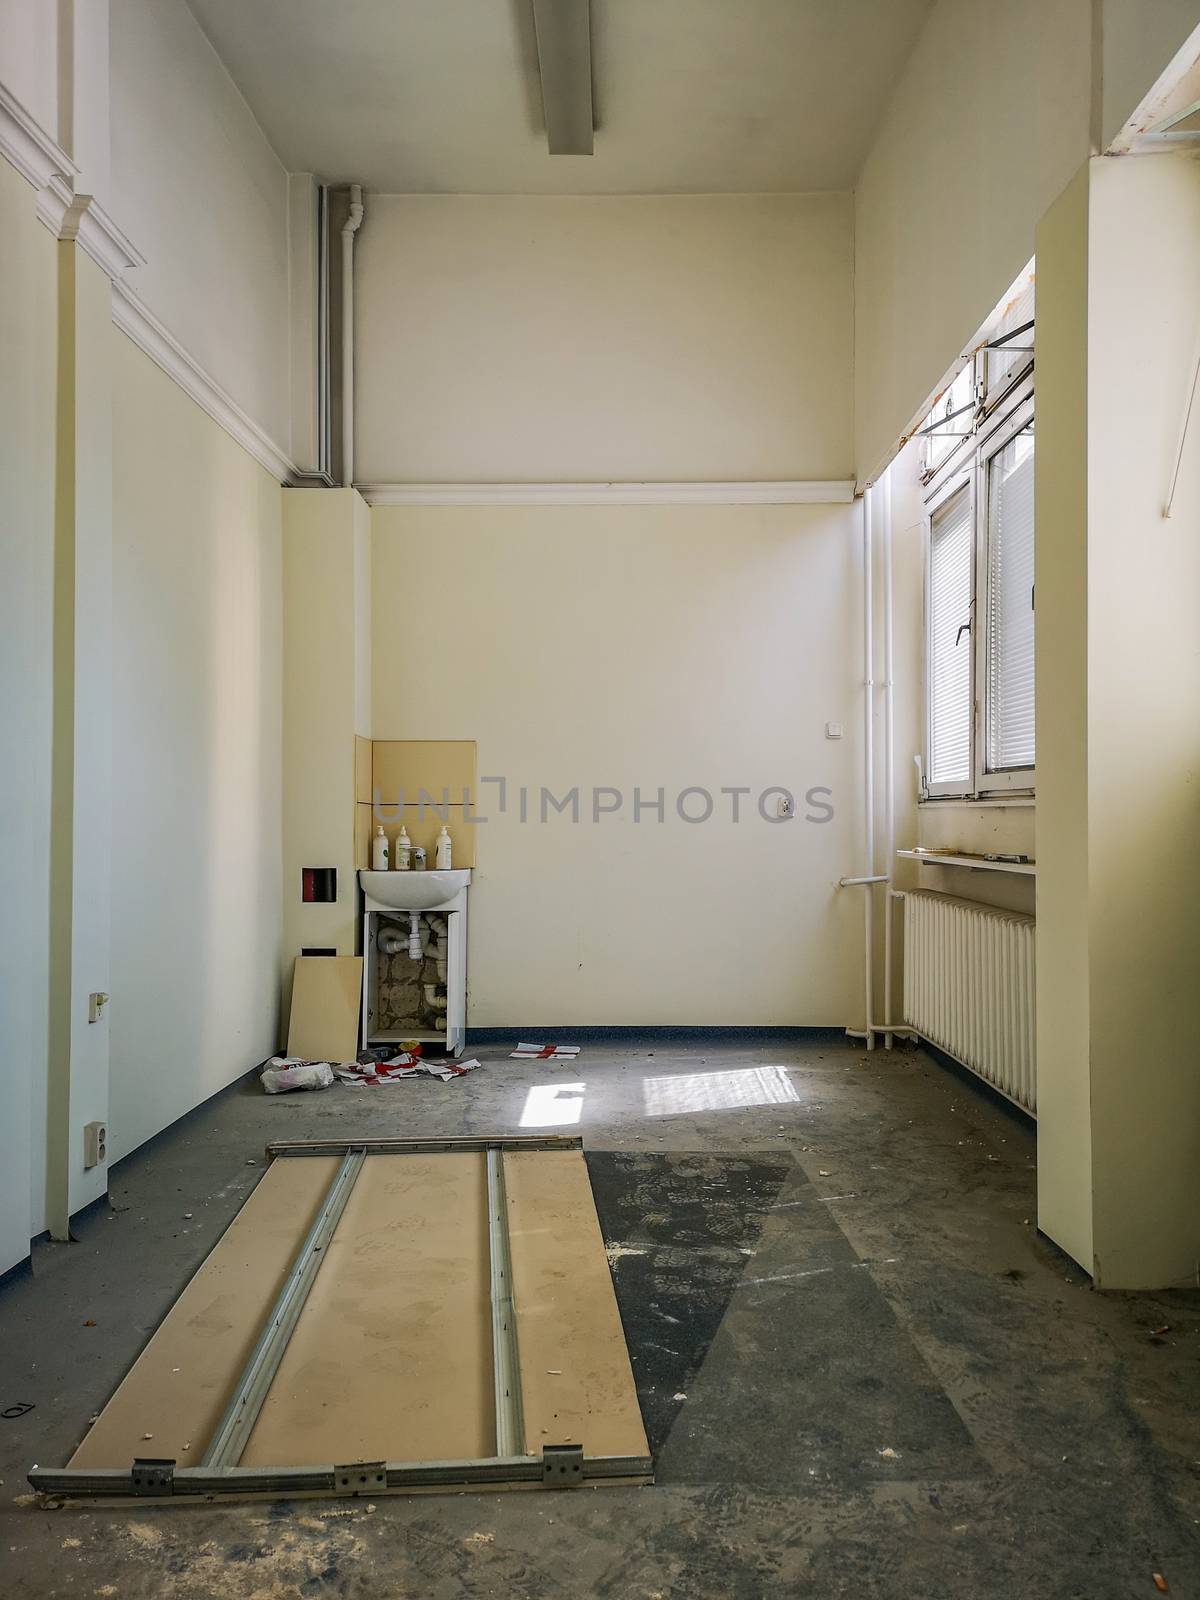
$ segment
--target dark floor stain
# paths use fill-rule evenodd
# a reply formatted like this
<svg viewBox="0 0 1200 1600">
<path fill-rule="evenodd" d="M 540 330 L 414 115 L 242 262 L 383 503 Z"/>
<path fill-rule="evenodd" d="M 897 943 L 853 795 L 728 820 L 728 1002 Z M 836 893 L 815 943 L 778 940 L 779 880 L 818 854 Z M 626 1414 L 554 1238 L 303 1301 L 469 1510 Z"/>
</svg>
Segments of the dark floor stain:
<svg viewBox="0 0 1200 1600">
<path fill-rule="evenodd" d="M 823 1197 L 795 1164 L 732 1155 L 601 1152 L 587 1156 L 646 1427 L 659 1482 L 771 1485 L 839 1476 L 874 1482 L 921 1474 L 967 1477 L 984 1470 L 969 1432 L 863 1262 L 846 1240 Z M 788 1225 L 763 1230 L 768 1218 L 782 1214 Z"/>
<path fill-rule="evenodd" d="M 600 1223 L 611 1261 L 616 1292 L 651 1451 L 656 1455 L 665 1444 L 684 1402 L 676 1397 L 687 1392 L 710 1347 L 759 1236 L 763 1222 L 793 1167 L 790 1162 L 733 1155 L 587 1152 L 587 1162 Z"/>
</svg>

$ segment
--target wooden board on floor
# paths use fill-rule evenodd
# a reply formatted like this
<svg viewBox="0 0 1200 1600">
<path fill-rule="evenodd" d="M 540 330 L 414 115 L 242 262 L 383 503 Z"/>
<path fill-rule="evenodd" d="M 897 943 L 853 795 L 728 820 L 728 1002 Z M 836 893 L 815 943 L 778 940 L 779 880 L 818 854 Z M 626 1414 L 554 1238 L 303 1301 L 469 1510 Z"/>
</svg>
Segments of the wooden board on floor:
<svg viewBox="0 0 1200 1600">
<path fill-rule="evenodd" d="M 444 1150 L 370 1153 L 364 1161 L 239 1462 L 244 1467 L 321 1467 L 358 1461 L 414 1462 L 483 1460 L 496 1454 L 486 1152 Z M 582 1444 L 585 1456 L 649 1456 L 612 1281 L 581 1149 L 503 1152 L 526 1453 L 536 1457 L 547 1444 Z M 173 1458 L 180 1466 L 197 1466 L 340 1163 L 337 1154 L 279 1156 L 183 1292 L 68 1465 L 126 1471 L 137 1457 Z"/>
<path fill-rule="evenodd" d="M 242 1465 L 305 1465 L 362 1460 L 417 1461 L 490 1457 L 495 1445 L 485 1167 L 481 1154 L 412 1154 L 370 1156 L 363 1167 L 243 1456 Z"/>
<path fill-rule="evenodd" d="M 583 1151 L 506 1152 L 504 1159 L 526 1450 L 536 1455 L 546 1444 L 579 1443 L 587 1455 L 645 1456 L 649 1453 L 629 1357 Z"/>
<path fill-rule="evenodd" d="M 336 1156 L 273 1163 L 167 1315 L 68 1463 L 71 1468 L 129 1468 L 135 1457 L 175 1458 L 181 1465 L 197 1465 L 226 1405 L 234 1379 L 244 1365 L 339 1163 Z"/>
</svg>

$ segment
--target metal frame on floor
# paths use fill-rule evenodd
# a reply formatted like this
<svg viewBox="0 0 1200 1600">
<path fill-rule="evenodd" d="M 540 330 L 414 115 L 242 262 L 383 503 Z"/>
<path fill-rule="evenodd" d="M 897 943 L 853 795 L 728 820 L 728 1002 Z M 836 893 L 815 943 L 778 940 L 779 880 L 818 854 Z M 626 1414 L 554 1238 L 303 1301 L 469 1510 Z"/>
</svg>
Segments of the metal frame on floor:
<svg viewBox="0 0 1200 1600">
<path fill-rule="evenodd" d="M 336 1156 L 341 1158 L 321 1204 L 198 1465 L 181 1467 L 172 1459 L 136 1458 L 128 1469 L 33 1468 L 27 1476 L 34 1489 L 61 1497 L 182 1497 L 260 1494 L 377 1494 L 418 1489 L 519 1485 L 565 1488 L 612 1480 L 647 1482 L 654 1470 L 650 1456 L 586 1456 L 580 1444 L 547 1445 L 539 1455 L 522 1454 L 523 1426 L 503 1152 L 581 1149 L 579 1136 L 537 1135 L 489 1138 L 326 1140 L 270 1143 L 267 1157 Z M 491 1311 L 497 1455 L 489 1458 L 427 1462 L 360 1462 L 301 1467 L 250 1467 L 238 1465 L 338 1224 L 367 1157 L 417 1152 L 480 1153 L 486 1157 Z"/>
</svg>

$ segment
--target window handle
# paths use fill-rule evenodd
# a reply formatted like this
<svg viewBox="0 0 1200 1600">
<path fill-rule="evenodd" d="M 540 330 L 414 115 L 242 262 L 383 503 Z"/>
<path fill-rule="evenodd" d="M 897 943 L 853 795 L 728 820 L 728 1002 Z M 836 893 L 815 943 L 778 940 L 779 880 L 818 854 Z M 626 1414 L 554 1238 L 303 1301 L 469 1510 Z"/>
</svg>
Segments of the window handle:
<svg viewBox="0 0 1200 1600">
<path fill-rule="evenodd" d="M 959 644 L 964 633 L 970 634 L 972 630 L 972 622 L 969 620 L 960 625 L 957 633 L 955 642 L 956 646 Z"/>
</svg>

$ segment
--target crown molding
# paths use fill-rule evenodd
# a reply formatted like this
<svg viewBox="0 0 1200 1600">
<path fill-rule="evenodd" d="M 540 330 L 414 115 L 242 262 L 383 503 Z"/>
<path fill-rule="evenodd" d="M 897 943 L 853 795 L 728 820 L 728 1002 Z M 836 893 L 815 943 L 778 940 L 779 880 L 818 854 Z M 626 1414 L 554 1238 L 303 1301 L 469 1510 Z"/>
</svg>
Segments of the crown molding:
<svg viewBox="0 0 1200 1600">
<path fill-rule="evenodd" d="M 145 264 L 145 258 L 91 195 L 74 192 L 69 181 L 60 174 L 53 174 L 38 194 L 37 216 L 58 240 L 74 242 L 115 282 L 125 270 Z"/>
<path fill-rule="evenodd" d="M 806 481 L 640 482 L 555 483 L 369 483 L 355 485 L 365 500 L 373 506 L 613 506 L 718 504 L 727 505 L 787 505 L 848 503 L 855 497 L 853 480 L 810 480 Z"/>
<path fill-rule="evenodd" d="M 124 281 L 115 278 L 112 287 L 112 322 L 266 470 L 282 484 L 297 484 L 304 478 L 280 447 L 244 412 L 223 387 L 192 358 Z"/>
<path fill-rule="evenodd" d="M 78 166 L 6 87 L 0 82 L 0 152 L 35 189 L 41 191 L 56 174 L 71 180 L 78 174 Z"/>
</svg>

